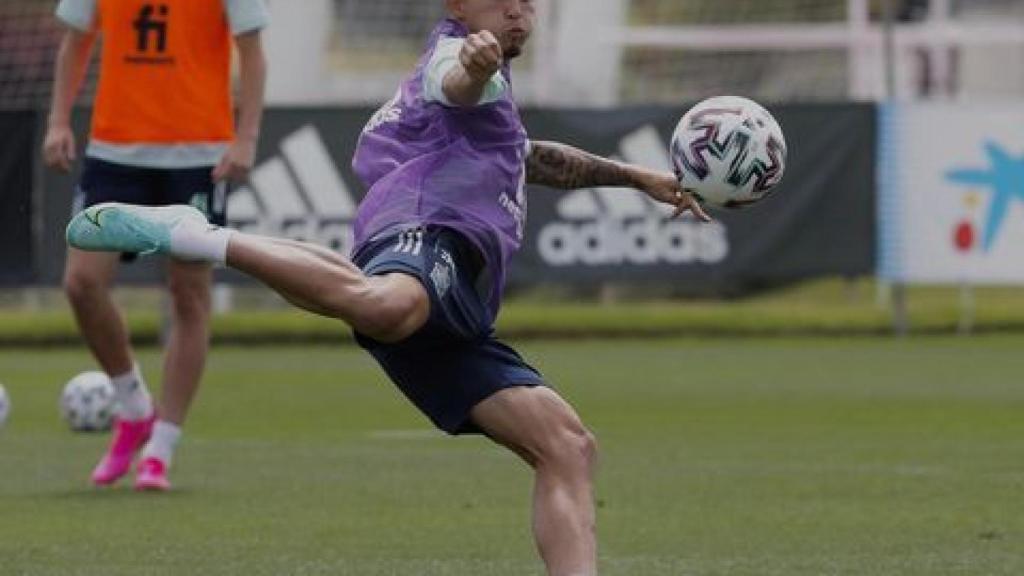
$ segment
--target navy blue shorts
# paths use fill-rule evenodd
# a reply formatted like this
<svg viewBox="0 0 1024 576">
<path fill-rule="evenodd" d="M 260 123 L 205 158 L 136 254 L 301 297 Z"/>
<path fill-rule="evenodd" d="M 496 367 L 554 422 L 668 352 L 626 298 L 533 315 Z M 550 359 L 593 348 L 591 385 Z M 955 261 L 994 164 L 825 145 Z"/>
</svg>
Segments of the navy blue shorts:
<svg viewBox="0 0 1024 576">
<path fill-rule="evenodd" d="M 409 338 L 394 344 L 381 343 L 356 333 L 357 340 L 378 362 L 407 398 L 439 428 L 450 434 L 480 433 L 469 417 L 472 408 L 498 391 L 511 387 L 544 385 L 541 374 L 524 361 L 517 352 L 494 337 L 492 319 L 481 295 L 482 264 L 476 249 L 458 233 L 446 228 L 414 228 L 374 240 L 361 247 L 353 257 L 353 262 L 369 276 L 397 272 L 408 274 L 420 280 L 429 295 L 431 311 L 426 324 Z"/>
<path fill-rule="evenodd" d="M 182 169 L 143 168 L 113 163 L 86 156 L 80 180 L 75 192 L 73 211 L 76 213 L 92 205 L 107 202 L 117 202 L 140 205 L 157 206 L 176 204 L 189 204 L 203 211 L 212 223 L 222 226 L 226 224 L 227 182 L 215 183 L 211 175 L 214 166 Z"/>
</svg>

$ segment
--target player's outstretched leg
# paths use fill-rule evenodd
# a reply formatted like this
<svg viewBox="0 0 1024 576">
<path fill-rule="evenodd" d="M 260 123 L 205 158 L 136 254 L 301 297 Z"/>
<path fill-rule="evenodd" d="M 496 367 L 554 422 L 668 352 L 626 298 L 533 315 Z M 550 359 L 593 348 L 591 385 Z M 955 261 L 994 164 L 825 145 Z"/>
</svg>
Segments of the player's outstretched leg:
<svg viewBox="0 0 1024 576">
<path fill-rule="evenodd" d="M 595 516 L 593 502 L 593 477 L 597 456 L 595 439 L 582 423 L 572 407 L 551 389 L 544 387 L 520 387 L 503 390 L 477 405 L 471 413 L 472 420 L 493 439 L 519 454 L 536 471 L 533 501 L 533 531 L 539 551 L 546 565 L 549 576 L 595 576 L 597 572 L 596 555 Z"/>
<path fill-rule="evenodd" d="M 68 225 L 67 240 L 71 246 L 84 250 L 167 254 L 180 259 L 225 264 L 261 281 L 293 303 L 311 312 L 343 320 L 362 334 L 382 342 L 397 342 L 409 336 L 425 323 L 429 313 L 429 298 L 421 283 L 413 277 L 399 273 L 368 277 L 349 261 L 314 245 L 242 233 L 210 225 L 200 211 L 187 206 L 147 207 L 105 202 L 91 207 L 76 215 Z"/>
</svg>

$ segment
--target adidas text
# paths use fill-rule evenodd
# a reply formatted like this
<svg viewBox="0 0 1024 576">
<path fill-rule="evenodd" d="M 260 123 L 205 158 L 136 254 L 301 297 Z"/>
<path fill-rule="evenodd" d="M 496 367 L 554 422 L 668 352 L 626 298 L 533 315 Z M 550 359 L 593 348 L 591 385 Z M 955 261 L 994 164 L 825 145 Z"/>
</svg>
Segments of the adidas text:
<svg viewBox="0 0 1024 576">
<path fill-rule="evenodd" d="M 667 220 L 649 217 L 637 219 L 605 219 L 577 222 L 556 221 L 546 225 L 538 235 L 538 253 L 547 264 L 554 266 L 585 265 L 589 266 L 623 264 L 655 264 L 659 263 L 682 264 L 712 264 L 720 262 L 728 256 L 729 247 L 726 227 L 716 222 L 706 224 L 691 220 Z"/>
</svg>

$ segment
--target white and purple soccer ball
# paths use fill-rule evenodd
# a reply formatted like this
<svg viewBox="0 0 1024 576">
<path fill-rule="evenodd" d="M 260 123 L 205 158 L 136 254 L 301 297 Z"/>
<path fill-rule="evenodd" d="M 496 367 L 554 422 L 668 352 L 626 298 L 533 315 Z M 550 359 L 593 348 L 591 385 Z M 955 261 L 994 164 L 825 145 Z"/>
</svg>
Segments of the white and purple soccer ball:
<svg viewBox="0 0 1024 576">
<path fill-rule="evenodd" d="M 0 428 L 2 428 L 6 422 L 10 414 L 11 406 L 10 398 L 6 390 L 2 384 L 0 384 Z"/>
<path fill-rule="evenodd" d="M 64 387 L 59 404 L 61 416 L 73 431 L 104 431 L 110 429 L 115 409 L 115 400 L 114 389 L 109 378 L 105 373 L 97 371 L 88 371 L 79 374 L 70 379 Z"/>
<path fill-rule="evenodd" d="M 684 115 L 673 134 L 670 149 L 671 159 L 683 187 L 704 203 L 727 208 L 746 206 L 767 197 L 782 178 L 785 168 L 787 148 L 781 126 L 766 109 L 749 99 L 733 96 L 720 96 L 701 101 Z"/>
</svg>

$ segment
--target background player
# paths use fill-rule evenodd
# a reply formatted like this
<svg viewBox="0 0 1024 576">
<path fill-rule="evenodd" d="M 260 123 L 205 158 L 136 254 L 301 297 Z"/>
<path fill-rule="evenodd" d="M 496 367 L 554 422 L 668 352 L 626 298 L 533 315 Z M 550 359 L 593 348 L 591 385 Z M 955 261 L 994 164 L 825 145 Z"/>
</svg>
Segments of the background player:
<svg viewBox="0 0 1024 576">
<path fill-rule="evenodd" d="M 69 171 L 77 153 L 70 121 L 71 107 L 82 82 L 96 38 L 102 36 L 99 81 L 92 118 L 91 135 L 74 201 L 75 211 L 108 200 L 147 205 L 191 204 L 200 208 L 215 224 L 225 223 L 226 180 L 243 180 L 253 165 L 263 106 L 265 62 L 259 33 L 269 18 L 263 0 L 162 0 L 157 4 L 141 0 L 60 0 L 56 16 L 68 26 L 56 61 L 55 84 L 44 149 L 47 165 Z M 172 259 L 167 262 L 167 286 L 171 296 L 171 327 L 164 358 L 162 395 L 158 418 L 129 342 L 128 330 L 109 292 L 119 263 L 116 255 L 88 253 L 69 248 L 63 283 L 82 335 L 100 366 L 112 379 L 120 406 L 111 445 L 91 476 L 98 485 L 112 484 L 129 471 L 135 452 L 146 442 L 135 485 L 141 489 L 166 489 L 171 456 L 203 372 L 208 343 L 210 265 Z M 234 128 L 231 89 L 231 35 L 238 49 L 241 83 L 238 128 Z"/>
<path fill-rule="evenodd" d="M 356 251 L 352 262 L 325 248 L 294 241 L 256 236 L 210 226 L 196 211 L 187 207 L 144 208 L 114 204 L 97 205 L 77 216 L 68 228 L 68 241 L 82 249 L 162 252 L 182 259 L 221 262 L 256 277 L 302 308 L 346 321 L 402 392 L 439 427 L 449 433 L 482 432 L 519 455 L 535 469 L 533 533 L 549 574 L 556 576 L 590 576 L 597 573 L 592 478 L 597 449 L 593 438 L 570 405 L 545 384 L 540 374 L 492 334 L 509 260 L 522 241 L 526 205 L 524 194 L 526 181 L 564 189 L 595 186 L 633 186 L 657 200 L 708 219 L 692 196 L 682 191 L 675 176 L 601 158 L 562 144 L 528 141 L 510 90 L 509 60 L 521 52 L 535 21 L 531 0 L 447 0 L 450 17 L 437 26 L 419 65 L 392 101 L 371 118 L 360 139 L 353 165 L 370 189 L 359 210 L 356 225 Z"/>
</svg>

